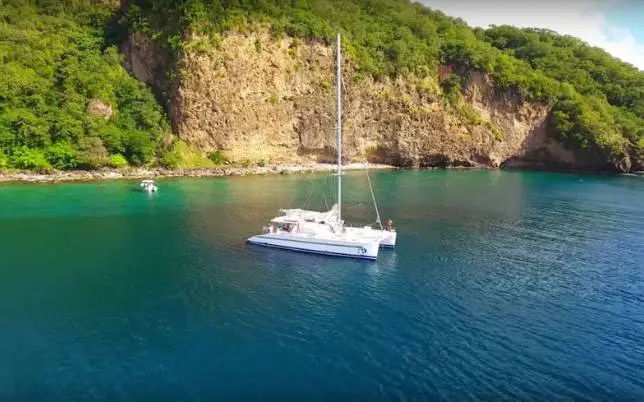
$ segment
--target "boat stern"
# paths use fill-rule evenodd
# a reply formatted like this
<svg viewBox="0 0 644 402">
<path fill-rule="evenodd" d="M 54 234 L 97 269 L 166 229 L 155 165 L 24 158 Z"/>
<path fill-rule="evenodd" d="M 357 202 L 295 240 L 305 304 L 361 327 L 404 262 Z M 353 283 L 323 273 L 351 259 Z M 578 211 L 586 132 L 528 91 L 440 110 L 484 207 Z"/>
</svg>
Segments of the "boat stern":
<svg viewBox="0 0 644 402">
<path fill-rule="evenodd" d="M 373 242 L 367 243 L 362 246 L 365 251 L 363 255 L 362 253 L 362 257 L 368 259 L 373 259 L 373 260 L 377 259 L 378 254 L 379 252 L 380 246 L 379 242 L 375 241 Z"/>
<path fill-rule="evenodd" d="M 381 238 L 380 245 L 381 247 L 390 248 L 394 248 L 396 243 L 397 235 L 398 234 L 394 231 L 383 231 L 382 237 Z"/>
<path fill-rule="evenodd" d="M 267 242 L 264 240 L 262 235 L 256 235 L 249 237 L 246 241 L 247 243 L 252 244 L 263 244 Z"/>
</svg>

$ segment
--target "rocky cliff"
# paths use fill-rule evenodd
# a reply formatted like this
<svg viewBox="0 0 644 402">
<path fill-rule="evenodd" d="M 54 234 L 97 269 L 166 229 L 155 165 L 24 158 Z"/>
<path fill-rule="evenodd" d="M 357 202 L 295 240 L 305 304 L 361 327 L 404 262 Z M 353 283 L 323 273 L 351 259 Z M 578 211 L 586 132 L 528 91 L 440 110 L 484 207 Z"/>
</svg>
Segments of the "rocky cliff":
<svg viewBox="0 0 644 402">
<path fill-rule="evenodd" d="M 255 162 L 261 160 L 279 163 L 332 160 L 335 152 L 335 129 L 334 48 L 320 42 L 305 42 L 288 37 L 278 38 L 261 29 L 251 33 L 228 33 L 215 41 L 203 36 L 192 36 L 181 59 L 173 61 L 140 32 L 131 36 L 122 47 L 127 59 L 126 66 L 139 79 L 154 86 L 165 99 L 177 136 L 202 151 L 220 151 L 230 160 Z M 410 76 L 379 81 L 358 76 L 350 62 L 344 61 L 343 114 L 344 151 L 348 160 L 361 160 L 405 166 L 506 166 L 589 169 L 597 166 L 594 161 L 566 149 L 548 135 L 549 103 L 526 102 L 520 94 L 496 89 L 486 73 L 472 72 L 467 75 L 460 99 L 448 101 L 437 79 Z M 177 73 L 170 79 L 165 70 L 176 67 Z"/>
</svg>

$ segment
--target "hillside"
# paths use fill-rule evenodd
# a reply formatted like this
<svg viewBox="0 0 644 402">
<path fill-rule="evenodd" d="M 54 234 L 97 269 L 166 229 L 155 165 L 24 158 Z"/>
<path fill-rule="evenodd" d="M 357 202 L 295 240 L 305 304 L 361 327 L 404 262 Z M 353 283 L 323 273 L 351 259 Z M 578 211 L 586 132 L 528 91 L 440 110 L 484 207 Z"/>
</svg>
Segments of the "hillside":
<svg viewBox="0 0 644 402">
<path fill-rule="evenodd" d="M 520 29 L 501 25 L 480 33 L 478 35 L 494 46 L 517 58 L 528 62 L 533 69 L 561 82 L 569 83 L 575 90 L 572 97 L 564 97 L 559 95 L 553 109 L 552 120 L 552 133 L 572 148 L 587 149 L 594 146 L 605 147 L 615 155 L 619 155 L 621 145 L 625 150 L 631 149 L 641 157 L 641 153 L 644 149 L 644 73 L 636 68 L 620 61 L 601 49 L 591 47 L 576 38 L 559 35 L 550 31 L 538 29 Z"/>
<path fill-rule="evenodd" d="M 105 166 L 141 165 L 151 163 L 165 154 L 163 138 L 171 134 L 166 116 L 149 89 L 132 77 L 122 66 L 123 58 L 116 45 L 108 46 L 105 39 L 105 29 L 117 9 L 114 5 L 99 3 L 91 5 L 81 1 L 42 1 L 4 0 L 0 9 L 0 148 L 0 168 L 9 167 L 38 170 L 83 168 L 88 169 Z"/>
<path fill-rule="evenodd" d="M 298 0 L 292 1 L 140 0 L 122 1 L 121 9 L 113 2 L 66 0 L 64 9 L 55 1 L 33 0 L 28 4 L 14 0 L 3 5 L 0 46 L 6 73 L 0 74 L 0 166 L 30 168 L 51 166 L 66 168 L 119 164 L 162 164 L 169 166 L 220 163 L 225 159 L 244 164 L 331 160 L 333 156 L 333 39 L 336 31 L 342 32 L 345 57 L 345 129 L 347 157 L 408 166 L 512 166 L 619 171 L 641 170 L 644 159 L 644 73 L 576 40 L 544 31 L 497 27 L 488 30 L 472 29 L 460 21 L 404 0 Z M 122 66 L 151 89 L 136 83 Z M 25 154 L 39 163 L 24 163 Z M 39 82 L 25 88 L 17 82 Z M 99 148 L 98 157 L 86 154 Z"/>
</svg>

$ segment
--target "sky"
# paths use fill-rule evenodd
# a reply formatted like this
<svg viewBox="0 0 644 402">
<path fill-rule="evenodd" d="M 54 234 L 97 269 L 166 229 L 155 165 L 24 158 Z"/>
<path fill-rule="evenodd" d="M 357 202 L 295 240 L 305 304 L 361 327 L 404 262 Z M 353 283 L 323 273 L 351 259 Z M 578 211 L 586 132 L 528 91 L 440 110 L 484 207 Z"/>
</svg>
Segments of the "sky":
<svg viewBox="0 0 644 402">
<path fill-rule="evenodd" d="M 563 34 L 575 36 L 594 46 L 602 48 L 614 56 L 635 66 L 644 72 L 644 0 L 488 0 L 417 0 L 433 9 L 440 10 L 449 16 L 463 18 L 470 26 L 486 28 L 490 25 L 511 25 L 519 27 L 528 27 L 547 28 Z"/>
</svg>

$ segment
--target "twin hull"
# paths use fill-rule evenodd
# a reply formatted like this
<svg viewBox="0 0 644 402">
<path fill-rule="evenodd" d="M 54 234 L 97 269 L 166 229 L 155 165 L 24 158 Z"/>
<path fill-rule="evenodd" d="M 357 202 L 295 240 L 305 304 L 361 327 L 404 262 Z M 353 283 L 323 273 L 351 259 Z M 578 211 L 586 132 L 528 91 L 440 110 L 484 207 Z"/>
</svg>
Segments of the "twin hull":
<svg viewBox="0 0 644 402">
<path fill-rule="evenodd" d="M 362 227 L 346 227 L 345 229 L 347 234 L 375 240 L 380 242 L 380 246 L 386 248 L 394 248 L 396 241 L 396 231 L 387 231 L 375 229 L 368 227 L 360 228 Z"/>
<path fill-rule="evenodd" d="M 292 234 L 278 233 L 266 233 L 268 234 L 257 235 L 248 239 L 248 243 L 284 249 L 306 252 L 328 255 L 375 260 L 377 257 L 380 245 L 378 240 L 368 241 L 361 241 L 337 239 L 329 239 L 309 238 Z"/>
</svg>

